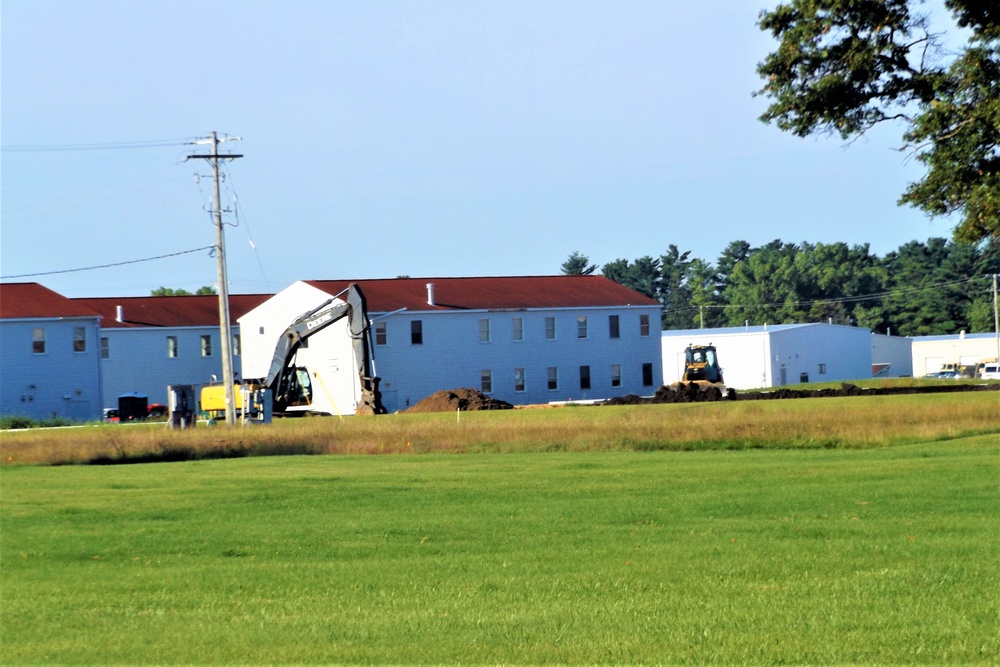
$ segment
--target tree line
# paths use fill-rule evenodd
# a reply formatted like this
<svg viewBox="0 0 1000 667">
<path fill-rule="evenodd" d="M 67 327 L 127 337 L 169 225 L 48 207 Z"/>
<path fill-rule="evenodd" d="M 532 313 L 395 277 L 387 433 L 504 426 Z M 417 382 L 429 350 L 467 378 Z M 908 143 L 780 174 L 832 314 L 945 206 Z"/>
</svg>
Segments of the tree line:
<svg viewBox="0 0 1000 667">
<path fill-rule="evenodd" d="M 672 243 L 662 255 L 610 261 L 599 268 L 603 276 L 661 302 L 663 330 L 791 323 L 830 322 L 904 336 L 937 335 L 994 331 L 992 275 L 1000 271 L 1000 241 L 994 239 L 984 244 L 966 243 L 931 237 L 927 242 L 911 241 L 880 258 L 871 252 L 868 244 L 787 243 L 777 239 L 757 248 L 742 240 L 729 243 L 714 263 L 697 258 Z M 590 275 L 599 269 L 577 250 L 562 265 L 563 275 Z"/>
</svg>

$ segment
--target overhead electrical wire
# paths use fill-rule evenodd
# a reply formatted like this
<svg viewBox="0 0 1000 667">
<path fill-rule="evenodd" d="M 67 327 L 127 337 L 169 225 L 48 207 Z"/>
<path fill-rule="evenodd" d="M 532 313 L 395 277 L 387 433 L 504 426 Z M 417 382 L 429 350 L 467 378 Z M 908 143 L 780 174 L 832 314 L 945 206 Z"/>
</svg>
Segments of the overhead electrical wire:
<svg viewBox="0 0 1000 667">
<path fill-rule="evenodd" d="M 111 150 L 122 150 L 189 145 L 193 142 L 192 138 L 184 139 L 157 140 L 137 142 L 123 142 L 75 144 L 37 145 L 0 145 L 0 151 L 5 152 L 57 152 Z"/>
<path fill-rule="evenodd" d="M 881 299 L 891 296 L 900 296 L 909 294 L 941 289 L 952 286 L 971 283 L 975 281 L 988 279 L 988 276 L 975 276 L 970 278 L 914 288 L 902 289 L 857 296 L 807 300 L 805 301 L 744 304 L 709 304 L 669 310 L 666 312 L 680 313 L 694 311 L 704 308 L 717 308 L 721 309 L 734 308 L 760 308 L 771 307 L 776 308 L 788 306 L 808 306 L 820 303 L 845 303 Z"/>
<path fill-rule="evenodd" d="M 208 250 L 213 252 L 217 249 L 215 245 L 203 247 L 147 258 L 94 266 L 62 270 L 5 276 L 0 276 L 0 280 L 4 280 L 45 276 L 109 268 L 151 261 L 173 257 Z"/>
</svg>

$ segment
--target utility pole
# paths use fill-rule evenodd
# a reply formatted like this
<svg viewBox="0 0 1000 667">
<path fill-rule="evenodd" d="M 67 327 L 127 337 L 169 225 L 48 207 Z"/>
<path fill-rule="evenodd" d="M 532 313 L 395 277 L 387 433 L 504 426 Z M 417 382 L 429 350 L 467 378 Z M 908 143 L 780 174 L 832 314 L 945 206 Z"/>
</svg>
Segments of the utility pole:
<svg viewBox="0 0 1000 667">
<path fill-rule="evenodd" d="M 1000 363 L 1000 309 L 998 309 L 998 274 L 994 273 L 992 283 L 993 300 L 994 320 L 996 344 L 996 360 Z"/>
<path fill-rule="evenodd" d="M 218 151 L 220 140 L 214 130 L 209 139 L 195 141 L 196 144 L 211 144 L 212 151 L 210 155 L 195 154 L 188 157 L 209 160 L 213 170 L 214 192 L 214 222 L 216 229 L 217 272 L 219 288 L 220 337 L 221 341 L 220 350 L 222 358 L 222 376 L 225 390 L 226 404 L 226 423 L 230 426 L 236 425 L 235 404 L 235 394 L 231 342 L 232 336 L 229 306 L 228 280 L 226 262 L 225 239 L 221 205 L 219 159 L 234 159 L 243 157 L 242 155 L 230 154 L 220 155 Z M 238 137 L 221 139 L 221 141 L 239 140 Z"/>
</svg>

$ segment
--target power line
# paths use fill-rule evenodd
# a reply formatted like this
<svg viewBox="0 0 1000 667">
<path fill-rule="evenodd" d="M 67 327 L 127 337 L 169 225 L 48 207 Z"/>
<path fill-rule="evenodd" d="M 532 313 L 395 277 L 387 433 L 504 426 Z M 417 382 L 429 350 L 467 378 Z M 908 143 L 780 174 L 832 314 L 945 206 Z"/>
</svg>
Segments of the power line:
<svg viewBox="0 0 1000 667">
<path fill-rule="evenodd" d="M 885 292 L 847 297 L 812 299 L 806 301 L 742 304 L 707 304 L 670 310 L 667 312 L 681 313 L 699 310 L 701 308 L 765 308 L 769 307 L 778 308 L 788 306 L 808 306 L 820 303 L 845 303 L 881 299 L 891 296 L 900 296 L 915 293 L 941 289 L 952 286 L 971 283 L 980 280 L 985 280 L 989 276 L 975 276 L 970 278 L 931 285 L 923 287 L 896 290 Z"/>
<path fill-rule="evenodd" d="M 216 246 L 206 246 L 204 247 L 148 258 L 132 260 L 109 264 L 71 269 L 25 274 L 5 276 L 0 276 L 0 280 L 16 279 L 21 278 L 36 277 L 60 274 L 93 270 L 127 265 L 163 259 L 206 250 L 215 250 Z"/>
<path fill-rule="evenodd" d="M 78 144 L 36 145 L 10 145 L 0 146 L 0 151 L 7 152 L 57 152 L 80 151 L 115 150 L 150 148 L 189 145 L 193 141 L 189 138 L 185 139 L 157 140 L 138 142 L 122 142 Z"/>
</svg>

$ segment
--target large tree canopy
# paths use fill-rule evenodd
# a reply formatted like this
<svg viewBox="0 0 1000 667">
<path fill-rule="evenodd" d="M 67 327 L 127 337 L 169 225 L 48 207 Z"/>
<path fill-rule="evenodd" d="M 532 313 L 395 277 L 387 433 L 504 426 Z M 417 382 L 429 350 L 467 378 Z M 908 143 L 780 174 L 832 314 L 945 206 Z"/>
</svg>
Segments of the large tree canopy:
<svg viewBox="0 0 1000 667">
<path fill-rule="evenodd" d="M 1000 3 L 993 0 L 945 0 L 957 24 L 970 33 L 965 49 L 949 60 L 916 0 L 791 0 L 760 14 L 759 27 L 773 35 L 780 45 L 756 67 L 765 84 L 756 94 L 767 96 L 772 102 L 760 119 L 802 137 L 818 132 L 835 133 L 846 139 L 860 135 L 877 124 L 891 120 L 905 123 L 901 149 L 913 155 L 928 168 L 923 179 L 910 185 L 899 201 L 935 215 L 958 213 L 961 219 L 955 230 L 956 239 L 975 242 L 1000 237 Z"/>
</svg>

